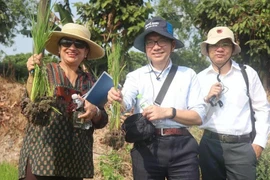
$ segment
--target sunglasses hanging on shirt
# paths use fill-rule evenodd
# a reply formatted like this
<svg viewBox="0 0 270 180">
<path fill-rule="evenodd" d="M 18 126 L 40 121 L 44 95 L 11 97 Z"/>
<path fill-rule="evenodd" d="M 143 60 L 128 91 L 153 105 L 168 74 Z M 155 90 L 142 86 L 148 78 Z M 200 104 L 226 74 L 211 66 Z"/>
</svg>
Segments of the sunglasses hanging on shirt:
<svg viewBox="0 0 270 180">
<path fill-rule="evenodd" d="M 209 101 L 210 105 L 213 107 L 219 105 L 219 107 L 223 107 L 223 102 L 220 100 L 216 100 L 216 96 L 212 96 Z M 222 88 L 222 94 L 224 94 L 228 91 L 228 87 L 224 86 L 224 85 L 221 81 L 219 77 L 220 74 L 218 74 L 217 77 L 218 82 L 221 84 Z"/>
</svg>

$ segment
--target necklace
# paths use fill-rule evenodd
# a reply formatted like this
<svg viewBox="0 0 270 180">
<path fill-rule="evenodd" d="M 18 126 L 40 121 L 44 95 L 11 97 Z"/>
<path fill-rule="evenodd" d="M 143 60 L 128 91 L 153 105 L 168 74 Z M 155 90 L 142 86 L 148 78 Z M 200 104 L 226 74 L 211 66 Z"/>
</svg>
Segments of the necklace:
<svg viewBox="0 0 270 180">
<path fill-rule="evenodd" d="M 161 72 L 157 75 L 155 71 L 152 69 L 152 71 L 156 77 L 156 80 L 159 80 L 161 75 L 163 72 L 165 68 L 163 68 Z"/>
<path fill-rule="evenodd" d="M 163 68 L 161 72 L 157 75 L 153 69 L 151 65 L 149 65 L 152 71 L 156 77 L 156 80 L 159 80 L 160 78 L 160 77 L 167 66 L 168 62 L 167 62 L 165 66 Z"/>
</svg>

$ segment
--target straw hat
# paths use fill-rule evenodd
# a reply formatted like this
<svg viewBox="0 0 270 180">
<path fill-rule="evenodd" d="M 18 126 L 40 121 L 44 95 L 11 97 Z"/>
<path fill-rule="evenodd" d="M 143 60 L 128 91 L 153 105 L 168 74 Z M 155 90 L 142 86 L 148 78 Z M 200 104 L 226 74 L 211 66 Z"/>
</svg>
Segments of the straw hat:
<svg viewBox="0 0 270 180">
<path fill-rule="evenodd" d="M 176 49 L 184 47 L 184 45 L 180 40 L 176 39 L 173 35 L 173 26 L 169 23 L 167 22 L 163 19 L 159 17 L 153 17 L 152 19 L 148 19 L 145 24 L 144 28 L 144 32 L 142 33 L 138 36 L 137 37 L 134 42 L 134 47 L 143 52 L 145 52 L 145 36 L 152 32 L 155 32 L 167 38 L 175 40 L 176 44 L 175 50 Z"/>
<path fill-rule="evenodd" d="M 207 36 L 207 40 L 201 43 L 201 53 L 206 56 L 208 56 L 207 48 L 207 44 L 215 44 L 219 41 L 223 39 L 230 39 L 234 45 L 234 50 L 232 54 L 233 55 L 235 55 L 241 52 L 241 48 L 240 47 L 235 41 L 233 32 L 227 27 L 217 27 L 213 28 L 209 31 Z"/>
<path fill-rule="evenodd" d="M 103 57 L 105 53 L 104 52 L 103 48 L 94 42 L 90 40 L 91 36 L 91 34 L 89 30 L 85 27 L 81 25 L 73 23 L 68 23 L 63 26 L 61 31 L 53 31 L 50 36 L 46 43 L 46 50 L 51 53 L 58 56 L 59 54 L 58 44 L 59 40 L 63 37 L 67 37 L 76 39 L 81 40 L 87 43 L 90 49 L 90 51 L 88 54 L 87 59 L 89 60 L 94 59 L 98 59 Z"/>
</svg>

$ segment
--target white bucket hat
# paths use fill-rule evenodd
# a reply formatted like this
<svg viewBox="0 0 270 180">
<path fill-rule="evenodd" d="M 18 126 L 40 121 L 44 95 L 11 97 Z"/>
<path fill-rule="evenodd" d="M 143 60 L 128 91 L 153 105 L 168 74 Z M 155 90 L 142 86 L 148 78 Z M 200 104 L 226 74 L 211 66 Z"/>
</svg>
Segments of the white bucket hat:
<svg viewBox="0 0 270 180">
<path fill-rule="evenodd" d="M 223 39 L 230 39 L 234 45 L 234 50 L 232 54 L 233 55 L 235 55 L 241 52 L 241 48 L 240 47 L 235 41 L 233 32 L 227 27 L 217 27 L 213 28 L 209 31 L 207 36 L 207 40 L 201 43 L 201 53 L 206 56 L 208 56 L 207 48 L 207 44 L 215 44 L 219 41 Z"/>
<path fill-rule="evenodd" d="M 58 43 L 61 38 L 66 37 L 72 38 L 76 39 L 81 40 L 87 43 L 90 49 L 90 51 L 88 54 L 87 59 L 89 60 L 94 59 L 98 59 L 103 57 L 105 53 L 102 47 L 90 40 L 91 36 L 91 34 L 89 30 L 85 27 L 81 25 L 73 23 L 67 23 L 62 27 L 61 31 L 53 31 L 50 36 L 46 43 L 46 50 L 51 53 L 58 56 L 59 55 L 59 51 L 58 48 L 59 44 Z"/>
</svg>

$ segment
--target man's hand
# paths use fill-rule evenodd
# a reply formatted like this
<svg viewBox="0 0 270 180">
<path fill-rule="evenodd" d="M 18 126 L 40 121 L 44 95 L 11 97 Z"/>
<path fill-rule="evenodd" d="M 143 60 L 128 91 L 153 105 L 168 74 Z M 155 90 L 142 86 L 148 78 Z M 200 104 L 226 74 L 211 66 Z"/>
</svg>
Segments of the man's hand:
<svg viewBox="0 0 270 180">
<path fill-rule="evenodd" d="M 121 103 L 122 101 L 122 94 L 120 90 L 116 89 L 113 87 L 109 90 L 107 97 L 109 103 L 110 105 L 113 101 L 117 101 Z"/>
<path fill-rule="evenodd" d="M 257 161 L 259 159 L 263 150 L 264 149 L 260 146 L 255 144 L 252 144 L 252 146 L 256 155 Z"/>
<path fill-rule="evenodd" d="M 218 97 L 216 98 L 219 99 L 219 97 L 222 91 L 222 87 L 223 88 L 221 83 L 217 82 L 218 83 L 213 84 L 210 90 L 209 91 L 208 95 L 205 97 L 205 100 L 208 104 L 210 99 L 210 98 L 214 96 Z"/>
<path fill-rule="evenodd" d="M 156 120 L 161 119 L 168 118 L 172 116 L 172 108 L 163 108 L 155 105 L 151 105 L 144 109 L 142 115 L 145 117 L 149 120 Z"/>
</svg>

